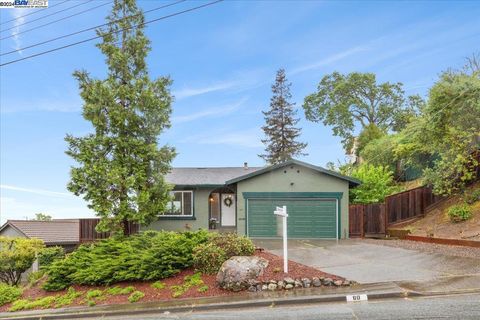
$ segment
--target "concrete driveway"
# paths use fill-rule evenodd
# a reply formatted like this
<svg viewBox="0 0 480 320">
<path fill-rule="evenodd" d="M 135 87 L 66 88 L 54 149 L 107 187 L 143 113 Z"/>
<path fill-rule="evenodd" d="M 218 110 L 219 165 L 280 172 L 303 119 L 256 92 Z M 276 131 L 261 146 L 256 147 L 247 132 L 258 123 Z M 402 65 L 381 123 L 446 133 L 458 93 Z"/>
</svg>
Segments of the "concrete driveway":
<svg viewBox="0 0 480 320">
<path fill-rule="evenodd" d="M 307 265 L 317 268 L 325 272 L 337 275 L 362 283 L 369 283 L 399 281 L 426 281 L 448 277 L 475 277 L 480 280 L 480 259 L 475 258 L 451 256 L 438 253 L 430 253 L 369 243 L 361 240 L 342 240 L 338 242 L 329 240 L 289 240 L 289 259 Z M 281 240 L 260 240 L 256 239 L 255 244 L 277 255 L 283 255 Z"/>
</svg>

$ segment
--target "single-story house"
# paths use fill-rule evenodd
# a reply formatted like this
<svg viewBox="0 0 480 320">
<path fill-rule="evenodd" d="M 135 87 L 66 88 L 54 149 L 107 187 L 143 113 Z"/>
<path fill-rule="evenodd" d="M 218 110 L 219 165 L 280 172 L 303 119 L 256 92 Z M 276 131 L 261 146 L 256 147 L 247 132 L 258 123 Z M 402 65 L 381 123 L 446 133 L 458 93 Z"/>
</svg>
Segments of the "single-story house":
<svg viewBox="0 0 480 320">
<path fill-rule="evenodd" d="M 288 213 L 288 233 L 290 238 L 314 238 L 333 239 L 348 238 L 348 217 L 349 189 L 360 184 L 360 181 L 320 167 L 296 160 L 291 160 L 280 164 L 264 167 L 250 167 L 246 164 L 242 167 L 188 168 L 173 168 L 166 178 L 168 182 L 174 185 L 173 200 L 168 206 L 169 210 L 161 215 L 158 220 L 140 230 L 179 230 L 216 229 L 220 231 L 235 232 L 254 238 L 273 238 L 281 235 L 281 219 L 272 213 L 277 206 L 286 206 Z"/>
<path fill-rule="evenodd" d="M 46 246 L 62 246 L 68 252 L 73 250 L 80 242 L 80 236 L 79 219 L 55 219 L 50 221 L 24 220 L 8 220 L 5 224 L 0 227 L 0 236 L 16 237 L 31 238 L 35 238 L 43 240 Z"/>
</svg>

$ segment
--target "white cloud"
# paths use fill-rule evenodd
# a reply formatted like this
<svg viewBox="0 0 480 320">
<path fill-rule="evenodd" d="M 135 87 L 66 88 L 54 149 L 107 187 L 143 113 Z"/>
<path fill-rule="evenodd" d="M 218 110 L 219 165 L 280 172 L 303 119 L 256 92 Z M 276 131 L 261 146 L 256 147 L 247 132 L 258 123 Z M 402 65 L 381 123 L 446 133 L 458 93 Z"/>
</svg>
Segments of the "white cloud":
<svg viewBox="0 0 480 320">
<path fill-rule="evenodd" d="M 1 186 L 0 184 L 0 189 L 15 191 L 22 192 L 31 193 L 45 196 L 60 197 L 70 197 L 74 196 L 71 193 L 61 192 L 52 191 L 48 190 L 31 188 L 27 188 L 9 185 L 6 185 L 2 184 Z"/>
<path fill-rule="evenodd" d="M 222 82 L 214 84 L 209 86 L 196 88 L 185 88 L 178 90 L 174 91 L 173 94 L 174 95 L 176 99 L 181 99 L 196 96 L 214 92 L 221 91 L 228 89 L 229 89 L 238 85 L 238 82 L 234 81 L 224 81 L 226 82 Z"/>
<path fill-rule="evenodd" d="M 368 47 L 362 46 L 357 46 L 346 50 L 332 55 L 311 64 L 301 66 L 294 69 L 289 73 L 292 75 L 312 70 L 317 69 L 321 67 L 327 66 L 355 54 L 361 52 L 368 50 Z"/>
<path fill-rule="evenodd" d="M 205 135 L 190 136 L 189 138 L 185 139 L 180 142 L 189 143 L 193 143 L 211 145 L 226 145 L 243 147 L 252 148 L 256 148 L 264 146 L 260 140 L 262 135 L 259 128 L 252 128 L 233 132 L 216 132 Z"/>
<path fill-rule="evenodd" d="M 244 97 L 238 102 L 220 107 L 211 108 L 202 110 L 198 112 L 179 116 L 172 117 L 172 121 L 174 124 L 183 123 L 189 122 L 208 117 L 221 117 L 232 113 L 237 110 L 241 105 L 245 103 L 248 98 Z"/>
<path fill-rule="evenodd" d="M 18 34 L 16 33 L 20 32 L 20 27 L 19 25 L 23 24 L 25 22 L 25 18 L 21 16 L 25 15 L 25 10 L 19 9 L 12 9 L 11 14 L 13 19 L 15 19 L 13 23 L 13 28 L 11 30 L 12 39 L 14 43 L 14 50 L 18 50 L 22 47 L 22 43 Z M 23 52 L 19 51 L 19 53 L 21 56 Z"/>
</svg>

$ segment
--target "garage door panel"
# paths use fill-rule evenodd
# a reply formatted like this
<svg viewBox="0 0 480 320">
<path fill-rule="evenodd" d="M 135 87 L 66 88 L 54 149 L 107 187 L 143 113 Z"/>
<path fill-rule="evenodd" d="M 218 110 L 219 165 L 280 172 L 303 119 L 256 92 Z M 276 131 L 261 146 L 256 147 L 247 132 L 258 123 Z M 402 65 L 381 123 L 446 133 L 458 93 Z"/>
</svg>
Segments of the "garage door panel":
<svg viewBox="0 0 480 320">
<path fill-rule="evenodd" d="M 335 200 L 306 199 L 251 199 L 248 203 L 248 216 L 247 220 L 248 226 L 248 232 L 251 237 L 273 237 L 277 236 L 277 219 L 273 212 L 277 206 L 287 206 L 289 216 L 288 221 L 288 233 L 291 238 L 336 238 L 336 204 Z"/>
</svg>

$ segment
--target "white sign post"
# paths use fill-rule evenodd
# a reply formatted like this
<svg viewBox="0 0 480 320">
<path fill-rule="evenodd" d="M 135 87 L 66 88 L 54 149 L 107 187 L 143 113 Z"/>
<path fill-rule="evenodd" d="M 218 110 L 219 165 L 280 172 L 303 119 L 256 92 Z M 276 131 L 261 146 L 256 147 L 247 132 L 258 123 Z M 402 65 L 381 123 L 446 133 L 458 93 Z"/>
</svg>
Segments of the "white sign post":
<svg viewBox="0 0 480 320">
<path fill-rule="evenodd" d="M 276 207 L 276 209 L 274 212 L 274 214 L 282 217 L 283 235 L 283 247 L 284 267 L 284 273 L 288 273 L 288 258 L 287 237 L 287 217 L 288 217 L 286 205 L 282 207 Z"/>
</svg>

